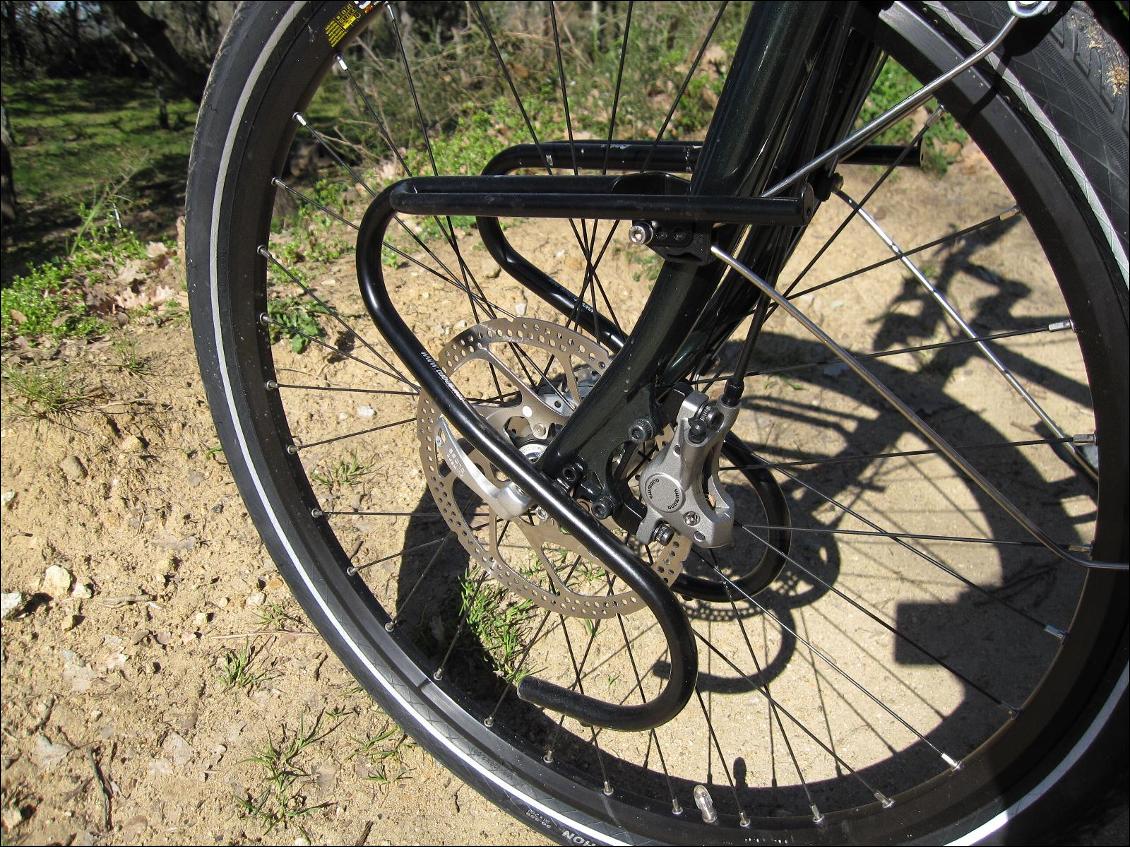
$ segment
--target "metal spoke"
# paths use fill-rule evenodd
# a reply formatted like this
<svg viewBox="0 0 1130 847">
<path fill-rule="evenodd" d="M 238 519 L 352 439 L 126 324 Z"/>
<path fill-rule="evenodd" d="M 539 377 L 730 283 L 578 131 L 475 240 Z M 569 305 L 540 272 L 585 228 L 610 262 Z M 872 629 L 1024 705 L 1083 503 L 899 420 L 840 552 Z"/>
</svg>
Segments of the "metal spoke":
<svg viewBox="0 0 1130 847">
<path fill-rule="evenodd" d="M 748 528 L 768 531 L 775 530 L 790 532 L 800 532 L 886 538 L 891 540 L 906 539 L 953 543 L 970 543 L 1005 546 L 1040 547 L 1039 543 L 1032 541 L 1021 541 L 1001 540 L 973 537 L 954 536 L 908 533 L 853 530 L 830 527 L 777 526 L 756 524 L 744 524 Z"/>
<path fill-rule="evenodd" d="M 354 329 L 341 316 L 337 309 L 330 306 L 308 286 L 295 273 L 280 262 L 266 246 L 260 246 L 257 252 L 282 272 L 287 278 L 320 306 L 349 333 L 355 336 L 362 345 L 374 355 L 395 374 L 395 378 L 412 388 L 418 393 L 419 387 L 400 372 L 395 365 Z"/>
<path fill-rule="evenodd" d="M 416 422 L 416 416 L 405 419 L 360 430 L 307 443 L 295 444 L 288 448 L 289 452 L 296 453 L 303 450 L 375 432 L 410 423 Z"/>
<path fill-rule="evenodd" d="M 746 466 L 729 465 L 720 467 L 720 470 L 755 470 L 762 467 L 770 469 L 790 467 L 822 467 L 855 462 L 869 462 L 894 458 L 903 458 L 940 455 L 939 451 L 933 447 L 914 450 L 897 451 L 785 461 L 763 462 L 758 464 Z M 965 452 L 981 450 L 992 450 L 1032 446 L 1054 446 L 1070 442 L 1074 438 L 1062 439 L 1032 439 L 976 445 L 962 445 Z M 990 543 L 1006 543 L 1038 546 L 1038 542 L 998 542 L 994 541 Z"/>
<path fill-rule="evenodd" d="M 865 607 L 859 602 L 837 587 L 829 583 L 798 561 L 795 557 L 773 544 L 760 534 L 753 532 L 749 526 L 739 523 L 737 525 L 753 538 L 764 544 L 820 585 L 829 590 L 863 614 L 908 644 L 941 667 L 948 671 L 998 706 L 1006 710 L 1010 716 L 1015 716 L 1018 709 L 994 695 L 960 671 L 893 625 Z"/>
<path fill-rule="evenodd" d="M 401 557 L 413 552 L 443 544 L 446 539 L 442 538 L 433 540 L 409 547 L 403 549 L 399 552 L 387 555 L 367 563 L 350 567 L 346 572 L 352 574 Z"/>
<path fill-rule="evenodd" d="M 437 681 L 443 679 L 444 669 L 464 629 L 470 611 L 478 597 L 480 590 L 488 575 L 487 571 L 483 570 L 475 584 L 474 590 L 469 601 L 464 601 L 456 630 L 440 663 L 432 675 Z"/>
<path fill-rule="evenodd" d="M 1065 635 L 1061 629 L 1042 621 L 1025 611 L 1006 602 L 932 555 L 910 544 L 902 538 L 892 536 L 892 541 L 932 565 L 953 577 L 972 590 L 979 593 L 1006 608 L 1057 638 L 1062 639 Z M 882 535 L 893 536 L 877 523 L 869 519 L 786 470 L 780 470 L 779 472 L 838 509 L 862 522 Z"/>
<path fill-rule="evenodd" d="M 1022 329 L 1000 331 L 971 338 L 958 338 L 952 340 L 864 353 L 851 353 L 858 360 L 871 360 L 906 354 L 964 346 L 981 341 L 998 340 L 1047 332 L 1052 333 L 1074 328 L 1071 320 L 1062 320 L 1043 325 Z M 834 359 L 816 361 L 745 372 L 744 377 L 759 376 L 769 376 L 817 367 L 823 367 L 842 363 Z M 711 384 L 721 381 L 721 377 L 714 377 L 707 380 L 697 380 L 696 384 Z"/>
<path fill-rule="evenodd" d="M 1028 533 L 1040 542 L 1061 560 L 1087 568 L 1117 571 L 1127 571 L 1130 567 L 1124 562 L 1106 562 L 1085 559 L 1059 546 L 993 483 L 974 467 L 904 401 L 855 358 L 793 304 L 753 272 L 717 246 L 711 246 L 711 253 L 750 282 L 764 294 L 784 308 L 787 313 L 826 346 L 915 428 L 925 439 L 936 447 L 971 481 L 975 484 Z"/>
<path fill-rule="evenodd" d="M 986 228 L 1002 223 L 1020 213 L 1018 207 L 1014 206 L 1000 213 L 949 234 L 918 245 L 910 250 L 900 251 L 896 254 L 791 294 L 788 299 L 795 299 L 899 261 L 903 258 L 937 247 L 943 246 Z"/>
<path fill-rule="evenodd" d="M 893 801 L 875 789 L 848 763 L 826 744 L 788 709 L 769 693 L 765 684 L 752 677 L 721 651 L 700 633 L 695 631 L 696 637 L 706 646 L 708 650 L 734 671 L 753 684 L 755 689 L 765 697 L 775 711 L 786 717 L 865 788 L 871 795 L 876 797 L 886 807 L 893 805 Z M 758 678 L 762 678 L 761 663 L 754 657 Z M 823 816 L 814 808 L 814 822 L 822 822 Z"/>
<path fill-rule="evenodd" d="M 326 342 L 316 336 L 293 327 L 288 327 L 287 332 L 319 346 L 334 354 L 354 361 L 376 372 L 386 376 L 398 382 L 404 382 L 396 375 L 372 363 L 358 357 L 347 351 Z M 262 313 L 259 321 L 266 326 L 278 326 L 277 322 L 266 313 Z M 412 383 L 405 383 L 412 386 Z"/>
<path fill-rule="evenodd" d="M 924 744 L 932 750 L 951 768 L 959 767 L 958 762 L 938 747 L 908 721 L 840 666 L 831 656 L 802 637 L 795 629 L 788 626 L 775 614 L 746 592 L 741 586 L 734 582 L 719 568 L 713 565 L 700 555 L 699 558 L 721 578 L 729 588 L 734 590 L 750 603 L 775 622 L 783 631 L 788 633 L 810 649 L 854 687 Z"/>
<path fill-rule="evenodd" d="M 481 6 L 477 0 L 473 4 L 481 27 L 487 37 L 497 64 L 514 99 L 516 105 L 547 172 L 552 174 L 552 165 L 549 156 L 545 153 L 540 140 L 515 84 L 513 78 L 494 37 L 493 31 Z M 594 268 L 593 276 L 595 280 L 595 267 L 591 259 L 591 251 L 573 219 L 569 219 L 570 227 L 578 245 L 585 254 L 588 266 Z M 618 331 L 623 332 L 618 324 L 614 323 Z"/>
<path fill-rule="evenodd" d="M 860 202 L 860 206 L 864 206 L 886 181 L 916 145 L 921 144 L 926 133 L 943 113 L 943 108 L 939 106 L 928 115 L 922 127 L 911 141 L 883 171 L 867 191 Z M 853 207 L 833 232 L 824 242 L 804 267 L 784 290 L 784 296 L 788 296 L 805 277 L 856 216 L 857 210 Z M 766 321 L 772 312 L 771 308 L 766 315 Z"/>
<path fill-rule="evenodd" d="M 908 256 L 902 255 L 900 261 L 943 311 L 974 344 L 993 367 L 1056 437 L 1065 438 L 1065 432 L 1030 393 L 984 340 L 978 338 L 975 331 L 950 301 Z M 902 254 L 901 249 L 894 240 L 866 210 L 843 191 L 836 191 L 837 196 L 847 204 L 873 231 L 894 255 Z M 1077 464 L 1093 479 L 1097 482 L 1097 469 L 1089 463 L 1078 449 L 1072 449 Z"/>
<path fill-rule="evenodd" d="M 439 174 L 427 122 L 423 114 L 407 55 L 393 8 L 394 4 L 390 2 L 385 7 L 397 47 L 404 69 L 410 93 L 434 175 Z M 476 324 L 481 321 L 474 299 L 469 295 L 472 284 L 485 301 L 485 295 L 463 258 L 455 234 L 455 228 L 450 216 L 444 216 L 448 226 L 447 231 L 440 225 L 441 231 L 445 236 L 456 257 L 464 283 L 467 287 L 468 299 Z M 496 317 L 492 306 L 487 312 L 491 318 Z"/>
<path fill-rule="evenodd" d="M 438 560 L 447 542 L 455 536 L 454 532 L 449 530 L 444 536 L 429 560 L 404 598 L 399 604 L 398 610 L 389 622 L 385 624 L 385 629 L 390 632 L 400 624 L 402 614 L 413 597 L 428 575 L 434 565 Z"/>
<path fill-rule="evenodd" d="M 729 0 L 722 1 L 711 23 L 687 72 L 684 76 L 675 97 L 658 130 L 640 170 L 645 172 L 662 139 L 703 57 L 728 5 Z M 598 267 L 620 224 L 620 221 L 614 221 L 605 239 L 594 263 L 594 268 Z"/>
<path fill-rule="evenodd" d="M 271 380 L 268 387 L 274 389 L 287 389 L 349 393 L 418 397 L 419 391 L 407 391 L 330 385 L 324 386 L 294 383 L 284 383 Z"/>
</svg>

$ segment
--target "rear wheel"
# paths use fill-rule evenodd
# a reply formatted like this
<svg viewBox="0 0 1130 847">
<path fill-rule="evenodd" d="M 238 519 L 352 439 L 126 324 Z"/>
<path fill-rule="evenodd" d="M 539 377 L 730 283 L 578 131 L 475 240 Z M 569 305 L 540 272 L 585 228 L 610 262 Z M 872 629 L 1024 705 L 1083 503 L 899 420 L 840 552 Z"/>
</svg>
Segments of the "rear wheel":
<svg viewBox="0 0 1130 847">
<path fill-rule="evenodd" d="M 677 588 L 691 578 L 714 586 L 713 599 L 685 598 L 700 642 L 700 684 L 682 716 L 650 733 L 598 733 L 518 701 L 512 683 L 528 672 L 622 703 L 655 696 L 667 667 L 655 626 L 607 572 L 536 511 L 505 515 L 454 477 L 437 444 L 443 425 L 366 321 L 353 277 L 349 222 L 358 220 L 370 193 L 409 172 L 479 172 L 502 147 L 538 138 L 693 136 L 704 131 L 742 20 L 738 7 L 629 4 L 615 10 L 591 50 L 570 5 L 471 5 L 468 18 L 434 23 L 451 41 L 413 40 L 408 29 L 427 24 L 396 6 L 315 2 L 243 7 L 218 58 L 197 131 L 189 188 L 188 249 L 194 332 L 209 398 L 232 470 L 263 538 L 309 616 L 357 677 L 404 727 L 457 774 L 531 825 L 565 841 L 730 842 L 769 834 L 801 843 L 970 840 L 1039 831 L 1064 800 L 1086 798 L 1125 757 L 1126 576 L 1068 566 L 1029 541 L 1014 523 L 783 315 L 767 323 L 747 392 L 719 478 L 735 499 L 739 525 L 732 547 L 709 551 L 680 536 L 639 550 Z M 1095 41 L 1101 67 L 1126 61 L 1078 8 L 1015 32 L 1008 65 L 967 74 L 945 92 L 947 142 L 962 149 L 946 175 L 845 168 L 847 199 L 864 201 L 839 236 L 848 205 L 825 204 L 780 283 L 797 279 L 797 304 L 834 332 L 1048 532 L 1109 562 L 1127 559 L 1126 98 L 1082 73 L 1073 53 L 1083 32 Z M 530 302 L 477 245 L 472 222 L 437 218 L 392 227 L 385 272 L 399 308 L 454 381 L 533 458 L 614 353 L 547 306 Z M 629 332 L 657 264 L 618 236 L 591 273 L 611 228 L 591 222 L 513 222 L 506 236 L 536 264 Z M 956 63 L 1008 15 L 1003 4 L 894 5 L 858 23 L 891 56 L 924 81 Z M 1065 454 L 1070 448 L 943 313 L 943 302 L 961 314 L 1064 434 L 1097 433 L 1099 487 Z M 901 264 L 878 236 L 889 228 L 905 250 L 938 240 Z M 736 345 L 725 344 L 714 364 L 724 377 Z M 630 62 L 666 60 L 665 74 Z"/>
</svg>

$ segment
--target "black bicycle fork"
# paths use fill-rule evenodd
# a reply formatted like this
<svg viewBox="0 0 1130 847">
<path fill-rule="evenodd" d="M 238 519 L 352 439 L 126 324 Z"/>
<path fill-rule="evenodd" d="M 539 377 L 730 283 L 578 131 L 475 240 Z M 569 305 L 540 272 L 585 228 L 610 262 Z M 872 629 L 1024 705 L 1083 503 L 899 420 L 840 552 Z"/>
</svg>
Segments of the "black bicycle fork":
<svg viewBox="0 0 1130 847">
<path fill-rule="evenodd" d="M 630 527 L 636 516 L 611 468 L 632 424 L 642 418 L 663 426 L 662 398 L 753 310 L 758 295 L 708 255 L 712 243 L 735 252 L 767 279 L 774 279 L 814 210 L 813 186 L 832 172 L 821 171 L 783 197 L 761 198 L 764 188 L 846 134 L 874 75 L 880 56 L 848 27 L 856 4 L 816 2 L 756 3 L 747 21 L 705 143 L 560 141 L 512 147 L 495 156 L 483 176 L 415 178 L 392 184 L 373 201 L 362 220 L 356 249 L 361 294 L 374 323 L 411 373 L 460 433 L 641 598 L 661 626 L 669 652 L 670 677 L 660 694 L 643 705 L 615 705 L 528 675 L 517 687 L 521 699 L 594 725 L 633 732 L 661 725 L 680 712 L 694 691 L 698 666 L 696 638 L 680 602 L 664 582 L 572 496 L 574 491 Z M 396 214 L 475 215 L 484 244 L 507 273 L 619 353 L 534 466 L 475 412 L 396 311 L 385 285 L 380 258 L 386 229 Z M 653 248 L 667 260 L 630 336 L 620 335 L 614 324 L 516 252 L 504 238 L 497 218 L 506 216 L 628 220 L 650 228 Z M 637 171 L 621 176 L 507 176 L 512 170 L 529 167 Z M 899 150 L 871 147 L 858 154 L 871 161 L 893 161 Z M 690 172 L 690 180 L 673 177 L 670 171 Z"/>
</svg>

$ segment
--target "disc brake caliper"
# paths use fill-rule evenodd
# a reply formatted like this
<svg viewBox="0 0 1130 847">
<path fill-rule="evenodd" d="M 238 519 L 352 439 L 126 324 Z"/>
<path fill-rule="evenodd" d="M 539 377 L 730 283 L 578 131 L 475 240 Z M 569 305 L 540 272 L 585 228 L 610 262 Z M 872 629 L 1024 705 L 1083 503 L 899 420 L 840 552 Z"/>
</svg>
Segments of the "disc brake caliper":
<svg viewBox="0 0 1130 847">
<path fill-rule="evenodd" d="M 718 547 L 730 543 L 734 517 L 734 502 L 718 478 L 718 463 L 723 440 L 736 419 L 738 408 L 709 398 L 700 392 L 691 391 L 684 396 L 677 413 L 672 437 L 656 456 L 646 465 L 640 477 L 640 489 L 646 512 L 635 536 L 645 543 L 664 531 L 664 524 L 692 539 L 701 547 Z"/>
</svg>

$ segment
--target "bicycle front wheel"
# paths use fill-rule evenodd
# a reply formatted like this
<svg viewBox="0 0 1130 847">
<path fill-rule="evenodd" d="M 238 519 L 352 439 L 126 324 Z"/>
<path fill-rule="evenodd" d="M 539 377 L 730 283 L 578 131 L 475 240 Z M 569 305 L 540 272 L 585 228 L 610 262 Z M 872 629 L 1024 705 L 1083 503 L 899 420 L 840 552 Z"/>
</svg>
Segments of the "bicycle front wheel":
<svg viewBox="0 0 1130 847">
<path fill-rule="evenodd" d="M 603 732 L 521 702 L 513 685 L 530 673 L 614 703 L 653 698 L 671 670 L 658 629 L 629 590 L 530 503 L 509 513 L 454 471 L 453 456 L 505 484 L 446 424 L 371 328 L 354 281 L 353 231 L 371 196 L 407 174 L 479 174 L 500 151 L 523 142 L 559 151 L 539 172 L 599 174 L 617 166 L 607 144 L 582 167 L 576 157 L 587 142 L 703 138 L 745 20 L 742 4 L 608 3 L 596 19 L 589 4 L 412 4 L 303 2 L 241 6 L 215 64 L 194 142 L 187 210 L 190 295 L 198 357 L 222 444 L 253 521 L 304 609 L 350 670 L 403 727 L 461 778 L 538 830 L 571 843 L 926 842 L 1042 837 L 1065 803 L 1088 799 L 1126 759 L 1127 589 L 1125 574 L 1090 572 L 1055 559 L 798 326 L 776 312 L 762 330 L 732 444 L 717 473 L 737 512 L 734 544 L 713 550 L 681 535 L 636 547 L 676 590 L 693 578 L 715 590 L 683 595 L 702 657 L 696 690 L 680 716 L 653 731 Z M 1126 97 L 1107 78 L 1126 58 L 1083 7 L 1019 25 L 996 58 L 938 92 L 949 116 L 914 114 L 889 140 L 925 140 L 927 170 L 843 166 L 844 188 L 821 208 L 778 284 L 793 284 L 796 304 L 841 341 L 1057 541 L 1111 563 L 1127 559 Z M 395 304 L 450 380 L 532 460 L 593 387 L 643 308 L 660 261 L 606 222 L 512 220 L 503 235 L 534 266 L 572 291 L 572 311 L 537 302 L 493 261 L 472 218 L 397 218 L 381 253 Z M 1009 15 L 1006 4 L 900 4 L 860 10 L 854 27 L 891 58 L 865 110 L 901 79 L 929 80 L 976 50 Z M 693 379 L 706 392 L 734 365 L 737 344 L 725 340 Z"/>
</svg>

